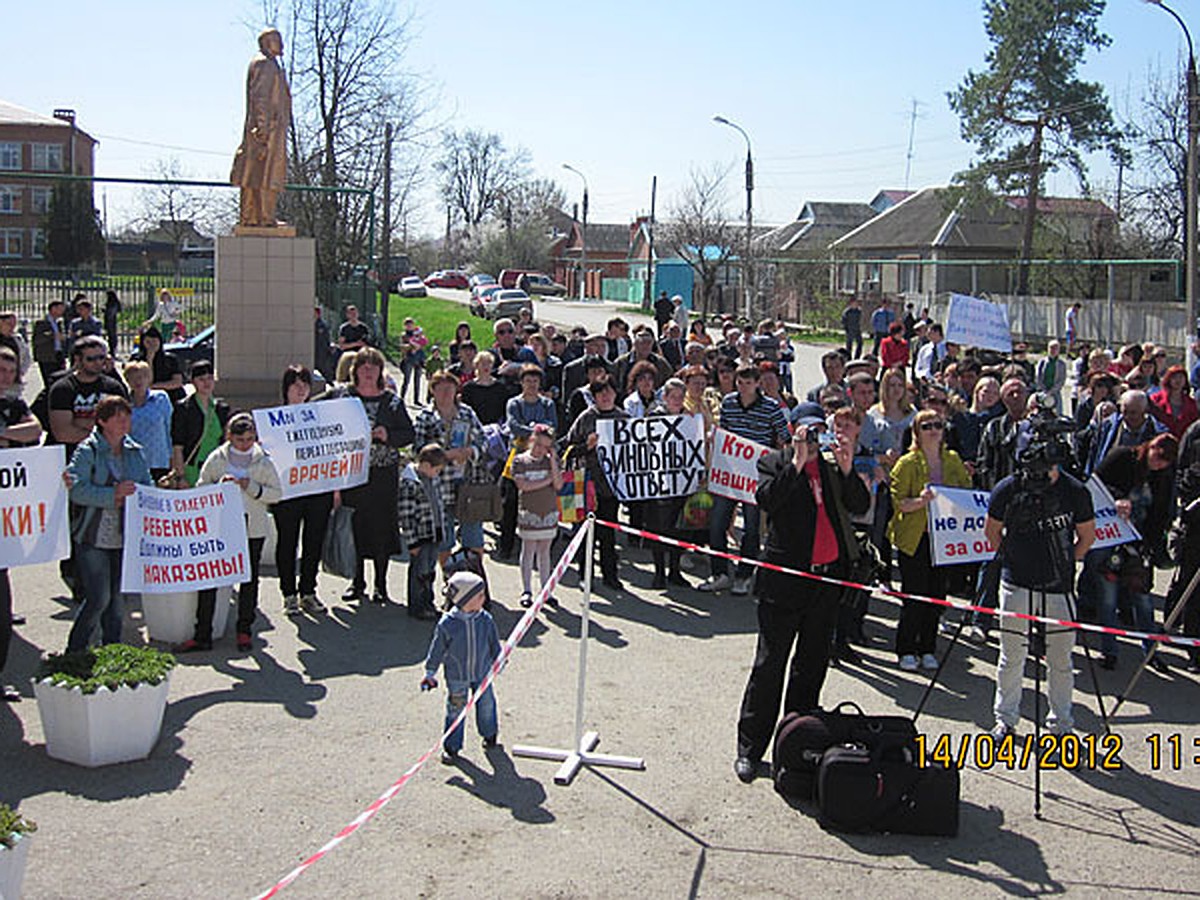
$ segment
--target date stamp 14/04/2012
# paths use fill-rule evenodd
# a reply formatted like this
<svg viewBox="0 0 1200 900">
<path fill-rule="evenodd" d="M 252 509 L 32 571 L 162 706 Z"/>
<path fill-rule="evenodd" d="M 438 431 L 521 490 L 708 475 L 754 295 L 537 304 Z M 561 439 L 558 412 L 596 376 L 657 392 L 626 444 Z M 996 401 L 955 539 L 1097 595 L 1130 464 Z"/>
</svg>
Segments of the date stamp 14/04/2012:
<svg viewBox="0 0 1200 900">
<path fill-rule="evenodd" d="M 1124 766 L 1122 752 L 1125 748 L 1123 736 L 1116 734 L 1043 734 L 1039 737 L 1010 735 L 1000 738 L 985 734 L 943 735 L 938 736 L 918 735 L 916 741 L 918 765 L 961 768 L 972 766 L 984 772 L 997 768 L 1011 770 L 1025 770 L 1035 766 L 1042 769 L 1120 771 Z M 1145 763 L 1150 771 L 1169 771 L 1200 770 L 1200 735 L 1191 737 L 1176 733 L 1151 733 L 1143 739 Z"/>
</svg>

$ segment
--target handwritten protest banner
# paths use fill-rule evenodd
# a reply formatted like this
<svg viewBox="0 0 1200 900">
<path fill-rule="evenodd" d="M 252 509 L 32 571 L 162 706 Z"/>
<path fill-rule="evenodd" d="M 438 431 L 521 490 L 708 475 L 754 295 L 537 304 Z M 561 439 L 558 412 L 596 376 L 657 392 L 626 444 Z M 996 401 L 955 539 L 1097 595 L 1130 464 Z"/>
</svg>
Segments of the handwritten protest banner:
<svg viewBox="0 0 1200 900">
<path fill-rule="evenodd" d="M 984 527 L 989 498 L 989 492 L 934 486 L 934 498 L 928 508 L 930 541 L 934 566 L 948 565 L 989 560 L 995 555 L 995 549 L 984 536 Z M 1096 540 L 1092 547 L 1102 548 L 1137 540 L 1141 537 L 1131 523 L 1117 515 L 1113 499 L 1102 482 L 1094 475 L 1085 483 L 1091 493 L 1096 519 Z"/>
<path fill-rule="evenodd" d="M 254 417 L 259 441 L 267 452 L 279 475 L 283 499 L 344 489 L 365 483 L 368 479 L 368 459 L 371 429 L 361 402 L 357 398 L 348 397 L 319 402 L 254 410 Z"/>
<path fill-rule="evenodd" d="M 973 346 L 1011 353 L 1012 345 L 1007 306 L 960 294 L 951 294 L 945 325 L 945 336 L 947 341 L 965 346 Z"/>
<path fill-rule="evenodd" d="M 173 492 L 140 484 L 125 502 L 121 589 L 126 592 L 147 593 L 172 593 L 239 584 L 250 579 L 248 544 L 241 488 L 235 483 L 226 482 Z"/>
<path fill-rule="evenodd" d="M 598 442 L 596 449 L 601 468 L 618 500 L 631 501 L 686 496 L 698 490 L 705 468 L 705 448 L 701 416 L 687 414 L 621 420 L 611 419 L 597 421 Z"/>
<path fill-rule="evenodd" d="M 757 485 L 757 463 L 762 456 L 770 452 L 770 448 L 717 427 L 714 433 L 714 445 L 708 477 L 708 489 L 710 493 L 754 504 Z"/>
<path fill-rule="evenodd" d="M 64 464 L 64 449 L 60 446 L 0 449 L 0 567 L 6 568 L 55 561 L 70 556 L 70 546 L 67 491 L 62 479 Z"/>
</svg>

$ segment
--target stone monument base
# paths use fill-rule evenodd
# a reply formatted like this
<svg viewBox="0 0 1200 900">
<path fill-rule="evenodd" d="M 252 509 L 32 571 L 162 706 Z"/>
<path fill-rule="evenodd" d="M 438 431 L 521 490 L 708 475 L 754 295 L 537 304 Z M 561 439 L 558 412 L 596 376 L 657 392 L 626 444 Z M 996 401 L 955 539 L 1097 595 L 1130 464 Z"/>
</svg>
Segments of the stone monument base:
<svg viewBox="0 0 1200 900">
<path fill-rule="evenodd" d="M 274 226 L 238 225 L 234 227 L 234 235 L 240 237 L 248 236 L 286 238 L 295 238 L 297 233 L 295 227 L 284 223 L 278 223 Z"/>
<path fill-rule="evenodd" d="M 314 347 L 313 309 L 315 302 L 315 241 L 311 238 L 289 238 L 281 240 L 280 228 L 263 228 L 271 237 L 245 234 L 218 238 L 216 252 L 216 340 L 215 361 L 218 396 L 224 397 L 235 409 L 279 405 L 282 373 L 289 364 L 298 363 L 312 367 Z"/>
</svg>

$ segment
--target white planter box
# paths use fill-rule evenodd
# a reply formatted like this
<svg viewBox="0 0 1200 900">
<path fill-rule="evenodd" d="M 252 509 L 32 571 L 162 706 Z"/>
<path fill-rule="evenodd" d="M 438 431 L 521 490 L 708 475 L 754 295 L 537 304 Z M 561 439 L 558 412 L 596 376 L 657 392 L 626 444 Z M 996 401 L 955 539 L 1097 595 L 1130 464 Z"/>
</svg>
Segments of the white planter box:
<svg viewBox="0 0 1200 900">
<path fill-rule="evenodd" d="M 169 689 L 169 676 L 157 685 L 122 686 L 114 691 L 102 688 L 93 694 L 84 694 L 77 688 L 70 689 L 54 685 L 48 680 L 35 682 L 34 689 L 45 738 L 47 756 L 83 766 L 93 767 L 146 758 L 153 749 L 159 737 Z"/>
<path fill-rule="evenodd" d="M 11 848 L 0 846 L 0 900 L 20 900 L 21 888 L 32 838 L 30 834 L 15 835 L 15 845 Z"/>
<path fill-rule="evenodd" d="M 198 592 L 182 592 L 184 593 L 141 594 L 143 617 L 150 639 L 169 644 L 178 644 L 192 638 L 194 633 L 198 600 Z M 214 611 L 212 637 L 215 642 L 225 635 L 229 623 L 232 598 L 232 587 L 216 588 L 216 603 Z"/>
</svg>

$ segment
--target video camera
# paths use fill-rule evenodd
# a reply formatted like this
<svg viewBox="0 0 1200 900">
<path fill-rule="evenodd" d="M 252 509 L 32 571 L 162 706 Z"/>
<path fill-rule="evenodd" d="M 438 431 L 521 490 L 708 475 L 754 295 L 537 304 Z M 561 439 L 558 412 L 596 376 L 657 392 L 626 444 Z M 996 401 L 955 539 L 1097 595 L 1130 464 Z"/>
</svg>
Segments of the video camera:
<svg viewBox="0 0 1200 900">
<path fill-rule="evenodd" d="M 1019 470 L 1026 481 L 1041 482 L 1048 480 L 1050 470 L 1053 465 L 1068 466 L 1073 462 L 1073 450 L 1065 435 L 1075 433 L 1076 425 L 1072 419 L 1060 417 L 1056 414 L 1053 398 L 1048 393 L 1038 392 L 1034 398 L 1038 409 L 1025 421 L 1029 431 L 1028 440 L 1018 452 L 1017 459 Z"/>
</svg>

